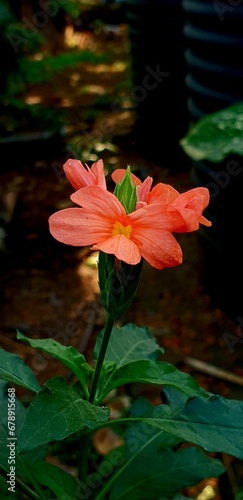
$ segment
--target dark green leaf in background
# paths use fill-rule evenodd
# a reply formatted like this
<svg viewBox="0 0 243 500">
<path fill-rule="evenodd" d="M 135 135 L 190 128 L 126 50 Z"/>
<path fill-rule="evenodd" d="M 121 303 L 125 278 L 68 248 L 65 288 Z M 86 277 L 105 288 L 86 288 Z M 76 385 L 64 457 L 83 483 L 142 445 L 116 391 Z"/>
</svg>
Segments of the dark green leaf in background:
<svg viewBox="0 0 243 500">
<path fill-rule="evenodd" d="M 49 463 L 42 461 L 35 460 L 26 464 L 25 461 L 22 461 L 19 466 L 19 472 L 21 476 L 27 479 L 31 476 L 36 482 L 43 486 L 47 487 L 55 494 L 55 498 L 62 500 L 73 500 L 78 498 L 79 488 L 79 484 L 77 479 L 67 472 L 61 468 Z"/>
<path fill-rule="evenodd" d="M 159 345 L 147 326 L 141 327 L 136 326 L 135 324 L 130 323 L 120 327 L 114 327 L 110 339 L 106 353 L 105 360 L 116 363 L 118 369 L 133 361 L 149 359 L 152 360 L 157 360 L 160 354 L 164 352 L 164 351 Z M 99 352 L 103 336 L 104 330 L 102 330 L 97 338 L 94 350 L 94 359 L 96 360 Z"/>
<path fill-rule="evenodd" d="M 165 404 L 154 407 L 142 417 L 136 420 L 153 426 L 181 438 L 185 442 L 193 443 L 203 448 L 209 452 L 222 452 L 243 460 L 243 401 L 233 400 L 227 399 L 216 395 L 206 398 L 196 397 L 187 401 L 184 408 L 173 408 Z"/>
<path fill-rule="evenodd" d="M 128 430 L 126 439 L 127 455 L 123 464 L 105 487 L 111 489 L 111 500 L 124 500 L 128 498 L 131 500 L 156 500 L 160 498 L 170 499 L 184 487 L 194 485 L 198 483 L 203 479 L 209 477 L 216 477 L 224 472 L 224 468 L 220 461 L 211 459 L 201 450 L 191 446 L 175 450 L 169 449 L 173 446 L 177 446 L 180 440 L 162 431 L 143 425 L 133 425 Z"/>
<path fill-rule="evenodd" d="M 218 163 L 231 154 L 243 156 L 243 103 L 239 102 L 228 107 L 213 113 L 205 115 L 192 126 L 186 136 L 181 139 L 180 144 L 185 153 L 194 160 L 207 160 Z"/>
</svg>

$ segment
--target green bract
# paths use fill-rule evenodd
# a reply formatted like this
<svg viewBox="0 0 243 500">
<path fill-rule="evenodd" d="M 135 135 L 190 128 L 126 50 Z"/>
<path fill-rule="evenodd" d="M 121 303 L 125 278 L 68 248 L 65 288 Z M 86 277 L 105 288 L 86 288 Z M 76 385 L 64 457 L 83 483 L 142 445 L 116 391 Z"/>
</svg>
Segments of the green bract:
<svg viewBox="0 0 243 500">
<path fill-rule="evenodd" d="M 139 282 L 143 265 L 143 258 L 137 265 L 130 265 L 120 261 L 118 268 L 116 265 L 116 260 L 114 255 L 105 253 L 101 251 L 99 253 L 98 268 L 98 272 L 100 292 L 101 301 L 107 313 L 117 317 L 125 313 L 130 307 L 135 295 Z"/>
<path fill-rule="evenodd" d="M 118 199 L 121 203 L 125 209 L 127 214 L 131 213 L 135 210 L 137 201 L 136 187 L 137 186 L 132 183 L 130 167 L 128 165 L 125 175 L 123 179 L 119 184 L 118 182 L 114 191 L 114 194 Z"/>
</svg>

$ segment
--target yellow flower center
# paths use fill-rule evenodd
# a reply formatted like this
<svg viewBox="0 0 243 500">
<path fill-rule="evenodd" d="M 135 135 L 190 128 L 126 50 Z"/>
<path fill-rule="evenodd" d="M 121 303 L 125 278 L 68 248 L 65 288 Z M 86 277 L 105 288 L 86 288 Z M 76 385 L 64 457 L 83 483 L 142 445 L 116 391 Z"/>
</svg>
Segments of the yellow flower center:
<svg viewBox="0 0 243 500">
<path fill-rule="evenodd" d="M 115 236 L 121 234 L 125 235 L 129 240 L 132 230 L 132 226 L 130 225 L 124 226 L 119 222 L 115 222 L 113 228 L 113 230 L 112 235 Z"/>
</svg>

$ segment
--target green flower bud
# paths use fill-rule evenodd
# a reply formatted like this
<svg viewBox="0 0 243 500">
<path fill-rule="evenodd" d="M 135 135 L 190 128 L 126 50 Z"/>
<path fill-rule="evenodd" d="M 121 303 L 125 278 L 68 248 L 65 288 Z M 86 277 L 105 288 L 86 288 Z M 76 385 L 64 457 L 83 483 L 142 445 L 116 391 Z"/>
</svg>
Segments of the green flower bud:
<svg viewBox="0 0 243 500">
<path fill-rule="evenodd" d="M 137 186 L 132 183 L 130 167 L 128 165 L 125 175 L 123 179 L 119 184 L 118 182 L 114 191 L 114 194 L 118 199 L 121 203 L 125 209 L 127 214 L 131 213 L 135 211 L 137 200 L 136 187 Z"/>
</svg>

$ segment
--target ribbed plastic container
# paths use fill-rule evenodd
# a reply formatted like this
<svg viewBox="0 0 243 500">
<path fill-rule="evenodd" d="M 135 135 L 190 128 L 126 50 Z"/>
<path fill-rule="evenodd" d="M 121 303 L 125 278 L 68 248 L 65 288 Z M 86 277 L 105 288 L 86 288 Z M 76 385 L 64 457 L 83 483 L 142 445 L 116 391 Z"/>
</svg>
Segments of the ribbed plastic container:
<svg viewBox="0 0 243 500">
<path fill-rule="evenodd" d="M 217 2 L 217 0 L 183 0 L 182 5 L 184 10 L 185 22 L 183 31 L 185 39 L 185 58 L 187 66 L 186 78 L 187 96 L 187 105 L 190 116 L 191 125 L 206 114 L 215 112 L 237 102 L 243 101 L 243 4 L 234 7 L 227 2 Z M 243 188 L 243 158 L 230 155 L 223 162 L 215 163 L 207 161 L 193 162 L 191 174 L 195 186 L 205 186 L 209 188 L 211 196 L 207 214 L 214 224 L 211 228 L 201 229 L 201 241 L 204 251 L 204 274 L 203 278 L 207 289 L 217 304 L 222 307 L 235 319 L 243 314 L 243 297 L 239 287 L 243 280 L 243 253 L 242 232 L 243 208 L 242 198 Z M 230 175 L 230 162 L 236 162 L 238 175 Z"/>
<path fill-rule="evenodd" d="M 185 39 L 185 58 L 187 67 L 186 76 L 186 83 L 189 102 L 188 107 L 192 120 L 196 120 L 206 113 L 214 112 L 235 102 L 243 100 L 243 4 L 233 7 L 225 3 L 225 9 L 222 8 L 222 3 L 214 0 L 186 0 L 182 2 L 185 19 L 183 31 Z"/>
</svg>

